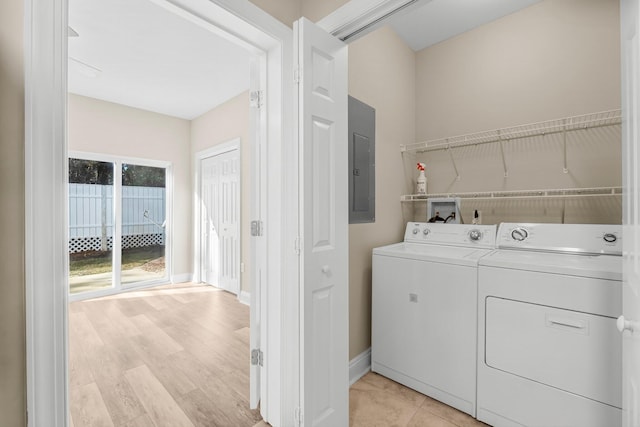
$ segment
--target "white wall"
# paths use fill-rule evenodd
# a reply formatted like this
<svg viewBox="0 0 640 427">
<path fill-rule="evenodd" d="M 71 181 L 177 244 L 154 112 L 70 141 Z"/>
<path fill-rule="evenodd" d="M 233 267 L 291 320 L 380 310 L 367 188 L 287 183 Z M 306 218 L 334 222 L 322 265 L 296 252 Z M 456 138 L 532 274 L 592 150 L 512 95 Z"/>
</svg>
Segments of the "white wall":
<svg viewBox="0 0 640 427">
<path fill-rule="evenodd" d="M 371 259 L 373 247 L 401 241 L 406 221 L 400 201 L 400 195 L 408 191 L 408 183 L 405 178 L 399 144 L 415 140 L 415 53 L 388 27 L 383 27 L 349 45 L 349 94 L 376 109 L 376 202 L 375 223 L 349 225 L 349 267 L 350 281 L 349 308 L 350 360 L 371 346 Z"/>
<path fill-rule="evenodd" d="M 69 94 L 69 150 L 166 161 L 171 162 L 173 169 L 173 245 L 172 276 L 190 275 L 192 271 L 191 252 L 191 234 L 192 197 L 190 150 L 190 121 L 77 95 Z"/>
<path fill-rule="evenodd" d="M 455 136 L 474 132 L 620 108 L 619 4 L 617 0 L 546 0 L 528 8 L 418 52 L 416 58 L 416 136 L 418 141 Z M 538 137 L 504 144 L 509 174 L 505 179 L 499 146 L 495 144 L 453 150 L 461 178 L 457 181 L 448 154 L 444 151 L 418 157 L 426 162 L 430 193 L 613 186 L 621 186 L 620 126 L 570 133 L 568 139 L 568 174 L 563 173 L 563 149 L 561 136 Z M 565 222 L 621 222 L 621 199 L 609 198 L 571 200 L 564 205 L 561 201 L 463 202 L 463 216 L 470 222 L 472 209 L 482 209 L 485 223 L 505 221 L 538 221 L 561 222 L 564 208 Z M 425 220 L 425 209 L 416 209 L 416 219 Z M 408 166 L 413 168 L 416 158 L 409 158 Z"/>
<path fill-rule="evenodd" d="M 233 98 L 210 111 L 194 119 L 191 123 L 191 159 L 193 160 L 196 153 L 236 138 L 240 138 L 241 142 L 241 225 L 241 260 L 245 265 L 245 270 L 241 278 L 241 289 L 250 293 L 250 207 L 251 153 L 249 137 L 249 94 L 246 92 Z M 192 170 L 195 170 L 196 165 L 192 163 Z M 194 193 L 196 183 L 194 182 Z"/>
</svg>

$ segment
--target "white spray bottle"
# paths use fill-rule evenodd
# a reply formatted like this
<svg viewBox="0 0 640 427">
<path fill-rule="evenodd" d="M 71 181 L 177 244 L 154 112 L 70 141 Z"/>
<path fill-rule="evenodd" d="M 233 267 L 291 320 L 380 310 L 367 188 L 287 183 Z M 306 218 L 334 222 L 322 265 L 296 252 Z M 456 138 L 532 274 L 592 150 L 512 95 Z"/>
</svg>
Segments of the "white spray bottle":
<svg viewBox="0 0 640 427">
<path fill-rule="evenodd" d="M 422 194 L 422 195 L 426 194 L 427 184 L 427 179 L 425 175 L 425 164 L 423 163 L 417 163 L 417 169 L 418 169 L 420 173 L 418 179 L 417 177 L 416 186 L 416 193 L 418 194 Z"/>
</svg>

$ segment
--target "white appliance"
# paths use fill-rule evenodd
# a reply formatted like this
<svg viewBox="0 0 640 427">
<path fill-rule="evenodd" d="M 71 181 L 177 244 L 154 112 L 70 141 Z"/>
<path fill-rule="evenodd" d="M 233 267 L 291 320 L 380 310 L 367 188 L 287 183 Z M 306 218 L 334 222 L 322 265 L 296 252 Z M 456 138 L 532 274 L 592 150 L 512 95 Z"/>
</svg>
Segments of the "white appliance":
<svg viewBox="0 0 640 427">
<path fill-rule="evenodd" d="M 621 225 L 522 224 L 504 223 L 499 226 L 497 238 L 498 250 L 481 259 L 479 265 L 478 326 L 478 385 L 477 418 L 493 426 L 527 426 L 600 427 L 621 425 L 621 338 L 616 328 L 616 317 L 621 311 Z"/>
<path fill-rule="evenodd" d="M 476 400 L 477 269 L 478 260 L 495 248 L 496 226 L 422 223 L 407 223 L 404 242 L 373 249 L 372 330 L 372 370 L 467 413 L 475 416 Z"/>
</svg>

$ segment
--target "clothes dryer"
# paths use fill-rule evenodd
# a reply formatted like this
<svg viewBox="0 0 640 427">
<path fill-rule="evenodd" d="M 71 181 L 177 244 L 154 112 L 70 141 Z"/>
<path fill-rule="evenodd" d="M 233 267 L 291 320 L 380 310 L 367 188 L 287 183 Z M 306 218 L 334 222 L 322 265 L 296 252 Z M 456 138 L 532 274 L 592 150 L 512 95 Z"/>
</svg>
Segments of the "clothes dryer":
<svg viewBox="0 0 640 427">
<path fill-rule="evenodd" d="M 616 317 L 621 311 L 621 225 L 520 224 L 502 223 L 497 238 L 498 250 L 479 260 L 478 299 L 478 380 L 477 419 L 494 426 L 532 426 L 597 427 L 621 425 L 621 338 L 616 328 Z"/>
<path fill-rule="evenodd" d="M 495 246 L 496 226 L 422 223 L 408 223 L 406 229 L 404 242 L 373 249 L 372 330 L 372 370 L 469 414 L 475 416 L 476 396 L 477 270 L 478 260 L 492 251 Z"/>
</svg>

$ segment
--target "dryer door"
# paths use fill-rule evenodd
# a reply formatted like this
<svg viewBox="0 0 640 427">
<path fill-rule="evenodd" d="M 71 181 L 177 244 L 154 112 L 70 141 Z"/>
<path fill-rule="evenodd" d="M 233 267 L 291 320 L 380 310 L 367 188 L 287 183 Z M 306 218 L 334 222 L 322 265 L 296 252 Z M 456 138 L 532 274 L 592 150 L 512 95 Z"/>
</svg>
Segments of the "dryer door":
<svg viewBox="0 0 640 427">
<path fill-rule="evenodd" d="M 621 339 L 616 330 L 615 319 L 607 317 L 489 296 L 486 300 L 486 343 L 485 356 L 487 365 L 500 370 L 616 407 L 621 408 Z"/>
</svg>

